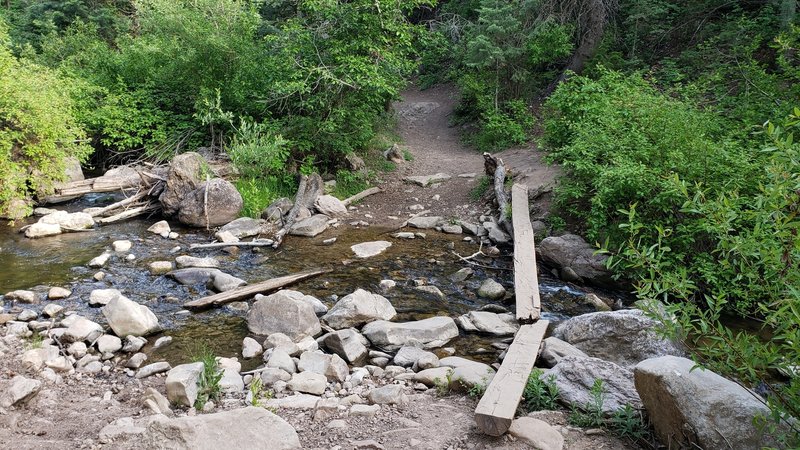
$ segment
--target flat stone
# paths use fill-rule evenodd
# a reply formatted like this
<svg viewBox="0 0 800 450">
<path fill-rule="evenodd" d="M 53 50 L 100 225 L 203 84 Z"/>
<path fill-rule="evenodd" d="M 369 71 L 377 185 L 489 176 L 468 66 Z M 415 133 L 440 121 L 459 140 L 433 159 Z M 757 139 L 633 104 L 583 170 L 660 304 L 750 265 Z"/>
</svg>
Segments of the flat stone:
<svg viewBox="0 0 800 450">
<path fill-rule="evenodd" d="M 113 242 L 112 243 L 112 249 L 116 252 L 125 252 L 129 251 L 132 247 L 132 242 L 129 240 L 118 240 Z"/>
<path fill-rule="evenodd" d="M 357 417 L 364 417 L 368 419 L 372 419 L 379 412 L 381 408 L 379 404 L 366 405 L 362 404 L 356 404 L 351 406 L 350 411 L 350 416 Z"/>
<path fill-rule="evenodd" d="M 497 336 L 511 336 L 515 335 L 519 327 L 513 314 L 508 313 L 500 314 L 484 311 L 472 311 L 465 315 L 469 322 L 474 326 L 477 331 L 490 334 Z"/>
<path fill-rule="evenodd" d="M 139 369 L 142 365 L 148 358 L 145 353 L 136 353 L 126 362 L 125 367 L 132 369 Z"/>
<path fill-rule="evenodd" d="M 206 257 L 202 258 L 185 255 L 181 255 L 175 259 L 176 265 L 178 269 L 189 268 L 218 268 L 220 265 L 218 260 L 212 257 Z"/>
<path fill-rule="evenodd" d="M 433 297 L 445 300 L 446 296 L 438 287 L 430 285 L 424 285 L 422 286 L 418 286 L 415 288 L 416 290 Z"/>
<path fill-rule="evenodd" d="M 432 387 L 438 384 L 446 383 L 450 374 L 452 373 L 453 369 L 452 367 L 445 367 L 441 366 L 439 367 L 422 370 L 416 373 L 414 377 L 414 381 L 422 383 L 429 387 Z"/>
<path fill-rule="evenodd" d="M 39 391 L 41 387 L 41 382 L 37 380 L 27 378 L 17 375 L 10 380 L 6 385 L 0 398 L 0 406 L 7 408 L 7 407 L 20 405 L 25 403 L 34 397 Z"/>
<path fill-rule="evenodd" d="M 247 217 L 243 217 L 234 220 L 223 226 L 215 235 L 218 241 L 227 243 L 234 242 L 245 238 L 269 233 L 272 227 L 270 226 L 268 221 L 260 219 L 255 219 Z"/>
<path fill-rule="evenodd" d="M 156 362 L 143 367 L 138 370 L 135 375 L 135 378 L 139 379 L 144 378 L 160 373 L 166 372 L 171 369 L 171 365 L 167 362 Z"/>
<path fill-rule="evenodd" d="M 418 217 L 415 217 L 408 220 L 408 225 L 415 228 L 422 229 L 430 229 L 434 228 L 442 222 L 443 222 L 443 218 L 438 216 L 422 216 Z"/>
<path fill-rule="evenodd" d="M 28 227 L 25 231 L 25 237 L 33 239 L 38 238 L 47 237 L 56 235 L 61 234 L 62 231 L 60 225 L 56 224 L 34 223 Z"/>
<path fill-rule="evenodd" d="M 351 249 L 358 258 L 368 258 L 376 256 L 382 253 L 392 246 L 391 242 L 385 241 L 375 241 L 371 242 L 367 242 L 358 244 L 351 246 Z"/>
<path fill-rule="evenodd" d="M 340 329 L 358 326 L 376 320 L 390 320 L 395 317 L 396 311 L 389 301 L 384 297 L 358 288 L 356 291 L 340 299 L 321 319 L 329 324 L 333 329 Z"/>
<path fill-rule="evenodd" d="M 103 268 L 110 258 L 111 257 L 111 253 L 104 253 L 89 261 L 88 266 L 94 268 Z"/>
<path fill-rule="evenodd" d="M 12 301 L 22 303 L 32 304 L 37 302 L 37 297 L 35 293 L 31 291 L 27 290 L 15 290 L 5 294 L 4 299 Z"/>
<path fill-rule="evenodd" d="M 318 235 L 325 231 L 328 227 L 329 217 L 323 214 L 317 214 L 295 223 L 290 231 L 291 235 L 310 237 L 313 237 Z"/>
<path fill-rule="evenodd" d="M 57 300 L 66 298 L 70 296 L 72 292 L 68 289 L 60 287 L 51 287 L 48 292 L 48 298 L 52 300 Z"/>
<path fill-rule="evenodd" d="M 156 275 L 163 275 L 168 273 L 173 270 L 173 263 L 170 261 L 153 261 L 148 264 L 148 268 L 151 274 Z"/>
<path fill-rule="evenodd" d="M 112 299 L 121 296 L 122 294 L 119 290 L 115 289 L 95 289 L 90 293 L 89 302 L 89 306 L 104 306 L 108 304 Z"/>
<path fill-rule="evenodd" d="M 389 351 L 394 351 L 413 340 L 426 349 L 440 347 L 445 345 L 459 334 L 457 325 L 450 317 L 438 316 L 416 321 L 399 323 L 384 321 L 377 321 L 369 323 L 362 328 L 362 333 L 377 347 Z"/>
<path fill-rule="evenodd" d="M 418 185 L 424 187 L 434 184 L 446 181 L 452 178 L 451 175 L 444 173 L 438 173 L 433 175 L 415 176 L 409 176 L 404 178 L 404 181 Z"/>
<path fill-rule="evenodd" d="M 514 437 L 536 449 L 543 450 L 561 450 L 564 446 L 564 438 L 561 433 L 552 426 L 541 420 L 529 417 L 521 417 L 513 421 L 508 431 Z"/>
<path fill-rule="evenodd" d="M 169 224 L 165 219 L 161 221 L 157 222 L 150 226 L 147 231 L 151 233 L 164 236 L 169 234 L 171 230 Z"/>
<path fill-rule="evenodd" d="M 183 364 L 176 366 L 168 371 L 165 383 L 167 398 L 174 404 L 189 407 L 193 407 L 198 395 L 198 384 L 205 365 L 201 362 L 195 362 L 197 363 Z"/>
<path fill-rule="evenodd" d="M 327 380 L 325 376 L 317 373 L 307 371 L 294 374 L 288 384 L 288 386 L 292 391 L 319 395 L 323 394 L 327 385 Z"/>
</svg>

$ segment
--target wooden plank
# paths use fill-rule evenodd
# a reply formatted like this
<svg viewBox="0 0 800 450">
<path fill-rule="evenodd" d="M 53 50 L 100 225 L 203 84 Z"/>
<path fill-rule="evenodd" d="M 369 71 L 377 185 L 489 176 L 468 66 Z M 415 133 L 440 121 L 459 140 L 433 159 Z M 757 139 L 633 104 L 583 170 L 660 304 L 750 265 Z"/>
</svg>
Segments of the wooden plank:
<svg viewBox="0 0 800 450">
<path fill-rule="evenodd" d="M 538 354 L 540 346 L 548 326 L 548 321 L 540 320 L 534 324 L 521 326 L 508 350 L 501 366 L 489 385 L 475 410 L 475 420 L 478 427 L 483 433 L 493 436 L 500 436 L 508 430 L 515 415 L 529 375 L 532 370 Z"/>
<path fill-rule="evenodd" d="M 184 304 L 185 307 L 191 309 L 201 309 L 221 305 L 253 296 L 260 293 L 264 293 L 277 290 L 281 288 L 322 274 L 331 272 L 331 269 L 314 269 L 264 281 L 251 285 L 237 288 L 224 292 L 191 301 Z"/>
<path fill-rule="evenodd" d="M 512 217 L 514 233 L 514 283 L 516 299 L 516 316 L 519 323 L 532 323 L 539 319 L 541 312 L 541 307 L 536 260 L 534 235 L 529 215 L 528 200 L 528 190 L 526 185 L 515 184 L 512 189 Z"/>
</svg>

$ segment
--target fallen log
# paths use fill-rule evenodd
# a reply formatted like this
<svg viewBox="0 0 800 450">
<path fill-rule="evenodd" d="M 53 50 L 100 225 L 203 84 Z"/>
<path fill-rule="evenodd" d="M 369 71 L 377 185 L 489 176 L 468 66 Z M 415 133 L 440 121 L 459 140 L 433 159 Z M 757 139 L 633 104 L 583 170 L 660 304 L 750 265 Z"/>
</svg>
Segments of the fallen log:
<svg viewBox="0 0 800 450">
<path fill-rule="evenodd" d="M 488 153 L 484 153 L 485 165 L 485 169 L 488 175 L 491 169 L 494 172 L 489 175 L 493 177 L 494 192 L 496 200 L 498 204 L 498 218 L 497 222 L 499 226 L 503 227 L 507 233 L 512 236 L 514 235 L 512 223 L 509 220 L 507 212 L 510 208 L 507 195 L 505 189 L 505 181 L 507 173 L 505 166 L 502 159 L 496 158 Z"/>
<path fill-rule="evenodd" d="M 142 199 L 148 195 L 148 190 L 143 190 L 138 193 L 132 196 L 120 201 L 102 208 L 92 211 L 90 214 L 93 218 L 105 215 L 109 212 L 116 210 L 137 202 Z"/>
<path fill-rule="evenodd" d="M 99 219 L 97 222 L 102 225 L 105 225 L 125 220 L 155 211 L 159 209 L 157 205 L 150 203 L 148 203 L 140 206 L 137 206 L 117 214 L 109 217 Z"/>
<path fill-rule="evenodd" d="M 229 243 L 219 242 L 204 244 L 194 244 L 190 245 L 189 250 L 209 249 L 229 247 L 233 246 L 238 247 L 269 247 L 273 245 L 275 241 L 268 239 L 261 240 L 246 242 L 233 242 Z"/>
<path fill-rule="evenodd" d="M 352 205 L 351 204 L 369 196 L 383 191 L 378 187 L 373 187 L 363 191 L 344 200 L 343 199 L 343 204 L 346 206 Z"/>
<path fill-rule="evenodd" d="M 222 305 L 250 297 L 260 293 L 265 293 L 277 290 L 295 283 L 327 273 L 331 272 L 331 269 L 315 269 L 268 280 L 258 283 L 233 289 L 228 291 L 194 300 L 183 304 L 187 309 L 203 309 Z"/>
</svg>

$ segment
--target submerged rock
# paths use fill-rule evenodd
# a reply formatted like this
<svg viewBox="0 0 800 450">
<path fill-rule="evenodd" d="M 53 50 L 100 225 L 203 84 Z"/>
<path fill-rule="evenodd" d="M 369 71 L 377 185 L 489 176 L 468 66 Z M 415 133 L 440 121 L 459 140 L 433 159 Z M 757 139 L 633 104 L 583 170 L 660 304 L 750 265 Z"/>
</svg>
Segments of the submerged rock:
<svg viewBox="0 0 800 450">
<path fill-rule="evenodd" d="M 385 241 L 374 241 L 372 242 L 367 242 L 358 244 L 351 246 L 351 249 L 357 258 L 367 258 L 379 255 L 392 246 L 391 242 Z"/>
<path fill-rule="evenodd" d="M 503 298 L 506 294 L 506 290 L 501 284 L 496 281 L 492 279 L 486 279 L 481 285 L 478 291 L 478 296 L 481 297 L 488 298 L 492 300 L 498 300 Z"/>
</svg>

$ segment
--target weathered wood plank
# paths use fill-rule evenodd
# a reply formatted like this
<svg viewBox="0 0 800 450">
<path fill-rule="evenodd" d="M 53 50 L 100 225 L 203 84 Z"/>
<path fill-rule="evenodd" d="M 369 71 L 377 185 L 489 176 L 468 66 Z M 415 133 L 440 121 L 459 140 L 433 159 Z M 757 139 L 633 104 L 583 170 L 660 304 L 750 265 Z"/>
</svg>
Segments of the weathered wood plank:
<svg viewBox="0 0 800 450">
<path fill-rule="evenodd" d="M 202 309 L 221 305 L 253 296 L 260 293 L 264 293 L 277 290 L 281 288 L 322 274 L 331 272 L 331 269 L 314 269 L 264 281 L 251 285 L 241 287 L 217 294 L 205 297 L 188 302 L 183 305 L 190 309 Z"/>
<path fill-rule="evenodd" d="M 514 233 L 514 284 L 516 299 L 516 318 L 521 323 L 532 323 L 539 319 L 541 311 L 541 305 L 538 281 L 534 236 L 529 214 L 528 201 L 528 190 L 526 185 L 515 184 L 512 189 L 512 217 Z"/>
<path fill-rule="evenodd" d="M 548 326 L 548 321 L 540 320 L 534 324 L 521 326 L 508 350 L 501 366 L 489 385 L 475 410 L 475 420 L 478 427 L 483 433 L 493 436 L 500 436 L 508 430 L 515 415 L 529 375 L 532 370 L 538 354 L 540 346 Z"/>
</svg>

